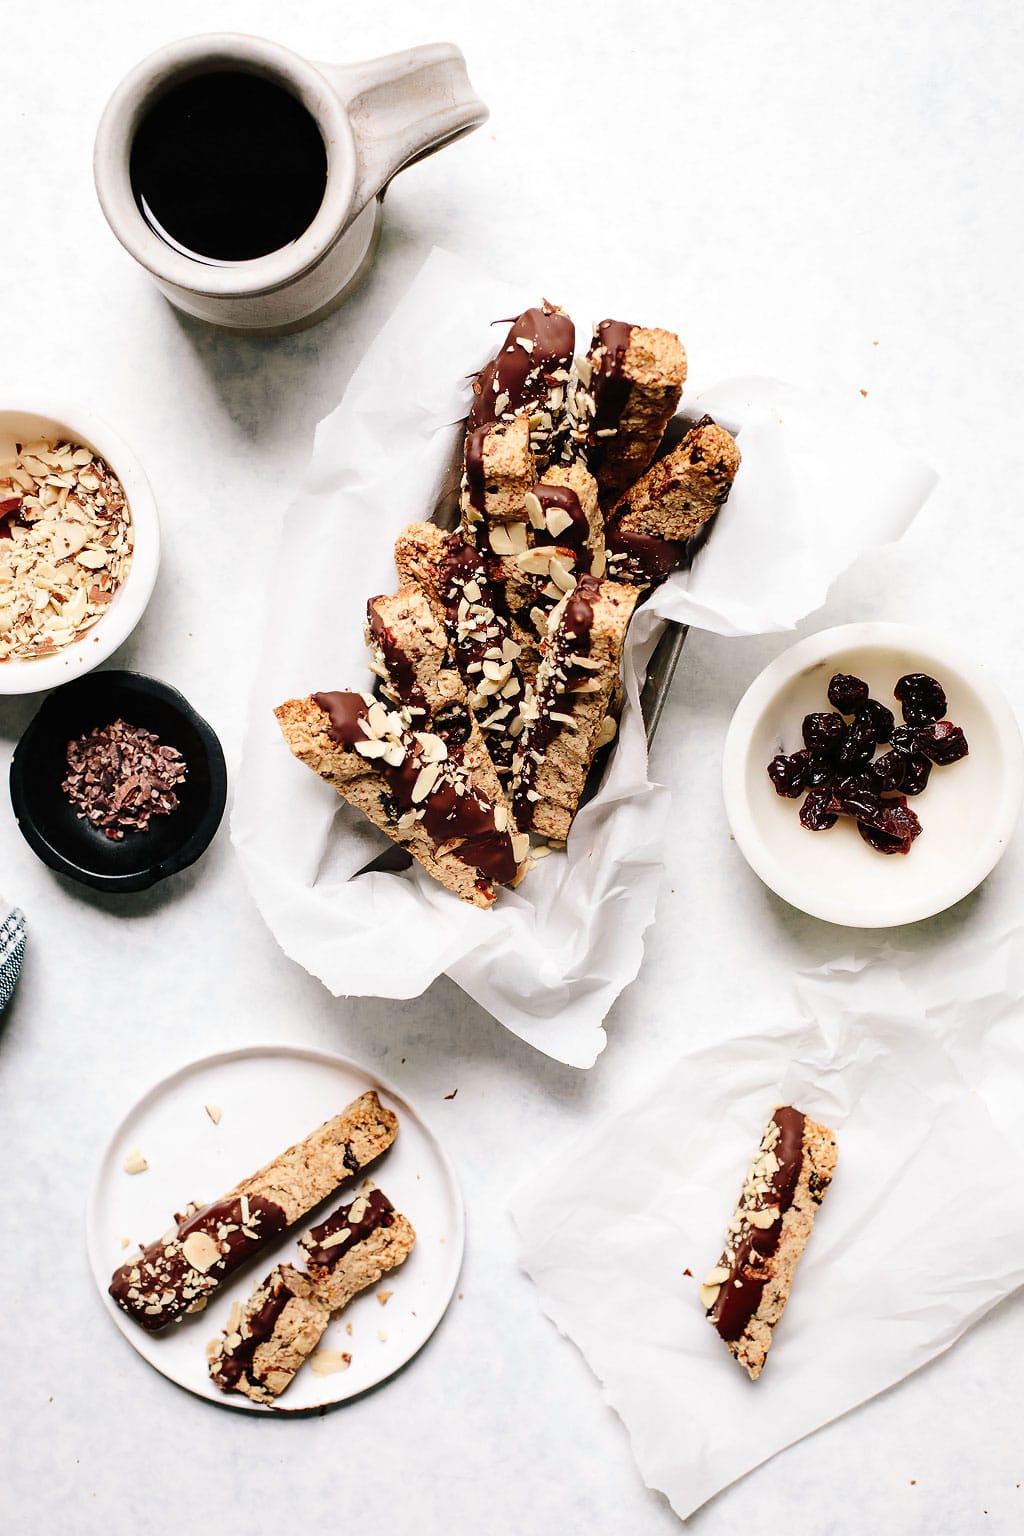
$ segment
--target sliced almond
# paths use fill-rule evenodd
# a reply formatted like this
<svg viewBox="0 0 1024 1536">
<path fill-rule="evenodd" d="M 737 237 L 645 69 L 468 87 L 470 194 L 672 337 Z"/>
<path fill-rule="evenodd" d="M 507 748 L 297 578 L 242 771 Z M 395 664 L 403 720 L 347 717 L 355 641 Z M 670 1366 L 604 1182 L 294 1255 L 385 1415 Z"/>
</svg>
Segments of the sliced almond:
<svg viewBox="0 0 1024 1536">
<path fill-rule="evenodd" d="M 182 1251 L 190 1266 L 201 1273 L 205 1273 L 222 1258 L 220 1246 L 208 1233 L 199 1230 L 189 1233 L 182 1244 Z"/>
<path fill-rule="evenodd" d="M 573 525 L 574 519 L 564 508 L 554 506 L 547 509 L 545 519 L 548 532 L 556 538 Z"/>
</svg>

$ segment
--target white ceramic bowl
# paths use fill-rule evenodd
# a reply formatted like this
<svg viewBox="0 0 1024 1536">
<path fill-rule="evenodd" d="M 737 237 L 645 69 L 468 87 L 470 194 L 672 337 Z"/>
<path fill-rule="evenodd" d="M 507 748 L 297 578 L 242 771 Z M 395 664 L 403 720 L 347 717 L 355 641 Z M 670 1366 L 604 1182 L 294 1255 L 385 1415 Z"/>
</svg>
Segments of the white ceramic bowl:
<svg viewBox="0 0 1024 1536">
<path fill-rule="evenodd" d="M 878 928 L 918 921 L 945 910 L 975 889 L 997 864 L 1016 825 L 1024 789 L 1024 746 L 1011 708 L 982 665 L 965 655 L 956 640 L 893 623 L 861 623 L 833 628 L 805 638 L 778 657 L 754 680 L 735 712 L 724 747 L 723 786 L 727 814 L 735 840 L 751 867 L 774 892 L 807 914 L 844 926 Z M 868 682 L 872 697 L 892 708 L 898 725 L 903 719 L 892 689 L 900 675 L 920 671 L 938 678 L 948 697 L 947 718 L 964 728 L 970 754 L 958 763 L 934 768 L 924 793 L 909 801 L 924 827 L 907 855 L 882 855 L 863 842 L 852 819 L 843 816 L 830 831 L 810 832 L 799 823 L 799 801 L 778 797 L 766 771 L 773 756 L 802 748 L 801 722 L 807 713 L 830 710 L 826 685 L 835 672 L 852 673 Z"/>
<path fill-rule="evenodd" d="M 19 394 L 16 400 L 0 396 L 0 461 L 14 457 L 15 445 L 41 437 L 60 438 L 91 449 L 105 460 L 124 487 L 134 526 L 134 551 L 128 574 L 106 611 L 81 640 L 44 656 L 0 662 L 0 695 L 31 693 L 49 689 L 87 673 L 111 655 L 132 632 L 146 608 L 154 586 L 159 565 L 160 535 L 155 501 L 143 469 L 133 453 L 113 431 L 87 409 L 56 400 Z"/>
</svg>

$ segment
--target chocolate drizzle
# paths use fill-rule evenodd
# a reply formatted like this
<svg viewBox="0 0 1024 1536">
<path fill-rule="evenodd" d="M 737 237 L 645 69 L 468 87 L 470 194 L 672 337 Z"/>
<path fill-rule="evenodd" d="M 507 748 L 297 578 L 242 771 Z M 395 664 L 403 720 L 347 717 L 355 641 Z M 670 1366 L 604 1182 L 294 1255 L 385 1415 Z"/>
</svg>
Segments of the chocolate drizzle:
<svg viewBox="0 0 1024 1536">
<path fill-rule="evenodd" d="M 557 535 L 551 534 L 546 528 L 534 530 L 534 545 L 539 546 L 555 545 L 569 548 L 581 554 L 586 548 L 590 532 L 588 520 L 576 493 L 571 487 L 541 481 L 533 486 L 533 493 L 545 513 L 552 509 L 561 510 L 572 519 L 571 525 Z"/>
<path fill-rule="evenodd" d="M 367 604 L 367 616 L 370 632 L 380 649 L 393 689 L 403 703 L 412 708 L 426 712 L 426 701 L 417 681 L 415 666 L 398 642 L 393 631 L 382 619 L 374 606 L 377 599 L 370 599 Z"/>
<path fill-rule="evenodd" d="M 607 523 L 605 533 L 606 547 L 610 565 L 617 579 L 628 580 L 640 585 L 651 586 L 659 584 L 684 563 L 687 557 L 686 543 L 664 539 L 657 536 L 632 532 L 623 528 L 619 519 Z"/>
<path fill-rule="evenodd" d="M 466 485 L 470 506 L 481 514 L 485 512 L 486 505 L 485 500 L 484 445 L 489 428 L 489 423 L 466 433 L 464 457 Z"/>
<path fill-rule="evenodd" d="M 366 760 L 369 767 L 386 781 L 400 815 L 414 810 L 427 834 L 435 844 L 451 844 L 450 854 L 500 885 L 513 881 L 518 870 L 509 830 L 498 831 L 495 820 L 496 805 L 469 784 L 463 768 L 463 754 L 458 748 L 450 751 L 430 792 L 418 801 L 413 798 L 425 762 L 415 736 L 405 731 L 401 741 L 406 753 L 400 765 L 392 766 L 379 757 Z M 339 745 L 352 752 L 358 743 L 369 741 L 359 722 L 369 718 L 369 707 L 361 694 L 350 692 L 328 692 L 313 695 L 313 702 L 329 716 L 328 735 Z"/>
<path fill-rule="evenodd" d="M 158 1331 L 204 1298 L 260 1248 L 265 1240 L 284 1231 L 288 1224 L 283 1210 L 276 1203 L 259 1196 L 249 1196 L 244 1210 L 241 1196 L 233 1195 L 211 1204 L 180 1220 L 176 1230 L 169 1238 L 161 1238 L 144 1249 L 141 1257 L 122 1266 L 113 1277 L 108 1291 L 115 1301 L 147 1331 Z M 194 1233 L 210 1237 L 222 1256 L 202 1271 L 196 1269 L 187 1256 L 185 1244 Z"/>
<path fill-rule="evenodd" d="M 497 355 L 479 374 L 473 384 L 474 398 L 468 421 L 469 432 L 544 400 L 552 383 L 551 375 L 571 367 L 575 344 L 575 327 L 570 317 L 549 304 L 527 309 L 514 321 Z"/>
<path fill-rule="evenodd" d="M 636 327 L 629 323 L 607 319 L 598 323 L 591 346 L 590 359 L 592 367 L 591 390 L 594 403 L 594 412 L 588 438 L 588 454 L 591 469 L 600 462 L 609 439 L 597 434 L 616 431 L 633 387 L 623 368 L 632 332 Z"/>
<path fill-rule="evenodd" d="M 307 1238 L 302 1239 L 302 1245 L 310 1271 L 317 1270 L 331 1271 L 351 1248 L 364 1241 L 376 1228 L 393 1226 L 395 1209 L 381 1190 L 374 1189 L 342 1206 L 321 1224 L 312 1228 Z M 355 1221 L 350 1214 L 361 1198 L 365 1203 L 362 1215 Z M 349 1235 L 341 1241 L 328 1242 L 343 1230 Z"/>
<path fill-rule="evenodd" d="M 589 669 L 573 665 L 573 657 L 589 656 L 594 618 L 594 602 L 600 593 L 600 581 L 585 574 L 567 598 L 562 618 L 555 634 L 548 643 L 543 662 L 547 675 L 538 693 L 536 717 L 524 733 L 522 747 L 517 757 L 513 802 L 513 813 L 518 826 L 525 831 L 532 826 L 536 775 L 545 751 L 558 736 L 565 724 L 553 716 L 571 711 L 571 693 L 594 676 Z"/>
<path fill-rule="evenodd" d="M 353 750 L 357 743 L 367 739 L 366 733 L 360 729 L 359 721 L 367 719 L 369 707 L 361 694 L 350 691 L 334 691 L 313 694 L 313 702 L 330 718 L 328 733 L 333 741 L 347 750 Z"/>
<path fill-rule="evenodd" d="M 772 1118 L 780 1133 L 772 1150 L 778 1166 L 771 1178 L 769 1189 L 756 1208 L 778 1207 L 779 1218 L 764 1230 L 745 1221 L 721 1264 L 730 1271 L 708 1313 L 723 1341 L 734 1342 L 742 1336 L 759 1306 L 771 1271 L 766 1261 L 777 1251 L 782 1233 L 782 1218 L 792 1205 L 802 1165 L 805 1116 L 787 1105 L 776 1110 Z"/>
</svg>

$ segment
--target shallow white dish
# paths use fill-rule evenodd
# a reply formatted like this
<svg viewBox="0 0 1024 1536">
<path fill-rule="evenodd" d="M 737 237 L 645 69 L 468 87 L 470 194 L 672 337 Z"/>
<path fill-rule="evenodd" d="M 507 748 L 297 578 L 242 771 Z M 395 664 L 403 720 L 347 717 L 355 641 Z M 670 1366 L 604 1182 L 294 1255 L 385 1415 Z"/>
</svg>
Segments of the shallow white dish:
<svg viewBox="0 0 1024 1536">
<path fill-rule="evenodd" d="M 117 434 L 86 408 L 36 395 L 0 396 L 0 461 L 15 457 L 15 445 L 41 437 L 60 438 L 91 449 L 106 461 L 124 488 L 134 527 L 134 550 L 127 576 L 104 614 L 82 639 L 49 655 L 0 662 L 0 695 L 25 694 L 49 689 L 89 672 L 113 653 L 126 640 L 140 620 L 153 591 L 160 559 L 160 532 L 155 500 L 140 462 Z"/>
<path fill-rule="evenodd" d="M 256 1045 L 197 1060 L 161 1080 L 128 1112 L 104 1152 L 89 1205 L 87 1235 L 90 1263 L 105 1309 L 126 1339 L 152 1366 L 180 1386 L 218 1405 L 262 1413 L 310 1410 L 341 1402 L 387 1379 L 417 1353 L 439 1324 L 453 1293 L 463 1258 L 464 1210 L 456 1176 L 445 1152 L 415 1109 L 389 1085 L 343 1057 L 291 1045 Z M 277 1240 L 217 1292 L 205 1310 L 157 1334 L 146 1333 L 122 1313 L 106 1292 L 112 1275 L 132 1250 L 155 1239 L 189 1200 L 209 1202 L 340 1111 L 349 1101 L 373 1087 L 400 1118 L 396 1143 L 365 1172 L 413 1224 L 418 1240 L 407 1262 L 357 1298 L 329 1326 L 319 1347 L 352 1353 L 348 1370 L 318 1378 L 306 1364 L 275 1408 L 257 1404 L 238 1394 L 225 1394 L 210 1382 L 205 1362 L 205 1344 L 224 1329 L 234 1301 L 242 1303 L 277 1262 L 301 1263 L 296 1237 L 354 1194 L 363 1175 L 341 1187 L 316 1214 Z M 130 1176 L 122 1169 L 126 1154 L 138 1148 L 150 1165 L 145 1173 Z M 209 1103 L 221 1106 L 222 1118 L 215 1126 L 204 1108 Z M 375 1298 L 383 1289 L 394 1292 L 385 1306 Z"/>
<path fill-rule="evenodd" d="M 807 914 L 841 925 L 870 929 L 919 921 L 947 909 L 975 889 L 998 863 L 1017 821 L 1024 789 L 1024 754 L 1019 727 L 1005 697 L 980 664 L 966 656 L 956 640 L 893 623 L 858 623 L 830 629 L 803 639 L 774 660 L 753 682 L 736 710 L 727 735 L 723 763 L 723 793 L 734 838 L 751 867 L 774 892 Z M 907 856 L 879 854 L 862 840 L 851 818 L 844 817 L 828 832 L 809 832 L 798 822 L 800 801 L 777 796 L 766 769 L 774 755 L 802 748 L 801 725 L 806 713 L 831 710 L 826 695 L 828 681 L 835 672 L 852 673 L 868 682 L 872 696 L 893 709 L 897 725 L 903 720 L 892 690 L 899 676 L 920 671 L 938 678 L 948 697 L 947 717 L 964 729 L 970 751 L 963 761 L 934 769 L 924 793 L 910 801 L 924 828 Z"/>
</svg>

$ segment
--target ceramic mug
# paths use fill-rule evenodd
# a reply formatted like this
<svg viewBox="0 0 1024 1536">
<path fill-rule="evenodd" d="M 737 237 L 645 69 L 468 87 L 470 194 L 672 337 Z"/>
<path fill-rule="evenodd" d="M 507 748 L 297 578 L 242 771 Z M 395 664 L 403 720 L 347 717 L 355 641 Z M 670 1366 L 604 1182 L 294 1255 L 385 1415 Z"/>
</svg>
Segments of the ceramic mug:
<svg viewBox="0 0 1024 1536">
<path fill-rule="evenodd" d="M 281 334 L 311 325 L 334 310 L 366 273 L 376 251 L 384 189 L 397 172 L 483 124 L 489 111 L 472 90 L 461 50 L 447 43 L 429 44 L 361 63 L 335 65 L 310 63 L 277 43 L 240 34 L 218 33 L 183 39 L 160 50 L 139 64 L 118 87 L 101 118 L 95 145 L 94 174 L 101 207 L 117 238 L 176 307 L 217 326 L 249 334 Z M 320 208 L 305 231 L 286 247 L 252 259 L 212 265 L 168 245 L 144 218 L 133 193 L 129 166 L 134 135 L 147 111 L 170 89 L 202 75 L 221 71 L 256 75 L 283 88 L 306 108 L 320 131 L 327 157 L 326 187 Z"/>
</svg>

